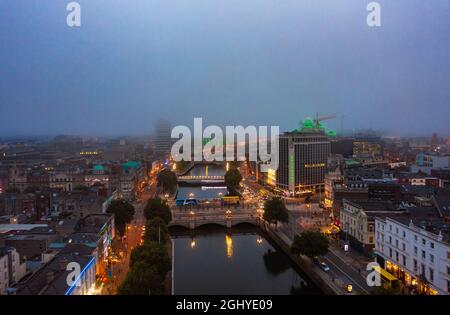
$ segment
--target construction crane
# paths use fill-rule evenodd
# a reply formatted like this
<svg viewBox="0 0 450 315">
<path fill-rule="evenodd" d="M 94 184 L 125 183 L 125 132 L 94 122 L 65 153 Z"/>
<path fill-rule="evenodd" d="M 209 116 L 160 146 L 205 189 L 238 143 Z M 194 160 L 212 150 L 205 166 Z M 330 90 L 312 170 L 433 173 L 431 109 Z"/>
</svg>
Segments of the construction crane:
<svg viewBox="0 0 450 315">
<path fill-rule="evenodd" d="M 319 115 L 317 112 L 315 120 L 314 121 L 315 128 L 319 128 L 320 126 L 321 121 L 328 120 L 336 118 L 336 115 L 332 115 L 319 117 Z"/>
</svg>

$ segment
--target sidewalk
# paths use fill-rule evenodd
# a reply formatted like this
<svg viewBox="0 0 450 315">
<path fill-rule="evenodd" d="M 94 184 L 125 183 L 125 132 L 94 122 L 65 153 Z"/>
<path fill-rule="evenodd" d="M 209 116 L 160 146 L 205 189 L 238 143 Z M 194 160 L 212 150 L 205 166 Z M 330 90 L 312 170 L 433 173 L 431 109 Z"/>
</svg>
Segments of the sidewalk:
<svg viewBox="0 0 450 315">
<path fill-rule="evenodd" d="M 345 252 L 339 245 L 334 242 L 330 242 L 329 251 L 336 255 L 348 265 L 357 271 L 361 276 L 365 278 L 370 273 L 366 269 L 368 264 L 374 261 L 369 258 L 358 252 L 350 247 L 349 246 L 349 251 Z"/>
<path fill-rule="evenodd" d="M 306 256 L 295 257 L 290 254 L 288 249 L 287 254 L 292 257 L 299 264 L 301 269 L 305 272 L 312 278 L 320 278 L 323 286 L 325 285 L 336 294 L 341 295 L 346 295 L 349 294 L 345 291 L 343 283 L 340 282 L 339 278 L 334 277 L 330 274 L 323 271 Z M 276 230 L 266 226 L 266 229 L 270 230 L 270 232 L 274 234 L 283 242 L 285 246 L 289 249 L 292 243 L 292 239 L 288 236 L 281 230 L 278 227 Z"/>
</svg>

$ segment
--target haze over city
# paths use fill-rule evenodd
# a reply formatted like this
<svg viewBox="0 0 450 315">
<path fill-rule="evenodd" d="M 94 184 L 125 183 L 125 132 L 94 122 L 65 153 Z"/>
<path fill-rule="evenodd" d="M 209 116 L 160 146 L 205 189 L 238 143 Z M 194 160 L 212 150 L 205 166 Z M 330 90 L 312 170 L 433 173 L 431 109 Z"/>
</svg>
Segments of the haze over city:
<svg viewBox="0 0 450 315">
<path fill-rule="evenodd" d="M 160 118 L 170 118 L 172 124 L 192 124 L 193 117 L 203 117 L 207 124 L 279 125 L 283 131 L 296 128 L 300 119 L 317 114 L 339 116 L 325 125 L 339 131 L 342 117 L 345 130 L 373 129 L 401 135 L 429 135 L 434 132 L 447 135 L 450 124 L 450 2 L 438 0 L 427 1 L 415 0 L 379 1 L 383 9 L 381 27 L 371 28 L 366 25 L 367 1 L 354 0 L 324 1 L 272 1 L 266 0 L 228 1 L 134 0 L 131 6 L 129 1 L 79 1 L 82 7 L 82 24 L 80 28 L 69 28 L 66 24 L 66 1 L 26 1 L 5 0 L 0 2 L 0 133 L 4 135 L 91 134 L 108 135 L 153 133 L 153 122 Z"/>
</svg>

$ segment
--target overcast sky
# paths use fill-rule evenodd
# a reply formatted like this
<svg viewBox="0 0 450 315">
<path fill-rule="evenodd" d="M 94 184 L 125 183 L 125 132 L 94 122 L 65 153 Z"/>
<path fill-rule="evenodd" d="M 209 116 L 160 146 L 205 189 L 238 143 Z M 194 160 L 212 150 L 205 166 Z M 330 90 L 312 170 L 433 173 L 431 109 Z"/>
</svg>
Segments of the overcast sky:
<svg viewBox="0 0 450 315">
<path fill-rule="evenodd" d="M 391 134 L 450 134 L 450 0 L 381 0 L 381 28 L 369 28 L 366 23 L 368 0 L 81 0 L 81 28 L 69 28 L 66 23 L 66 6 L 69 0 L 0 0 L 0 135 L 59 134 L 144 134 L 153 132 L 153 121 L 166 116 L 174 124 L 192 124 L 193 117 L 203 117 L 207 124 L 230 125 L 281 125 L 281 130 L 294 129 L 300 120 L 308 116 L 333 114 L 339 117 L 326 125 L 339 131 L 342 115 L 345 129 L 382 129 Z"/>
</svg>

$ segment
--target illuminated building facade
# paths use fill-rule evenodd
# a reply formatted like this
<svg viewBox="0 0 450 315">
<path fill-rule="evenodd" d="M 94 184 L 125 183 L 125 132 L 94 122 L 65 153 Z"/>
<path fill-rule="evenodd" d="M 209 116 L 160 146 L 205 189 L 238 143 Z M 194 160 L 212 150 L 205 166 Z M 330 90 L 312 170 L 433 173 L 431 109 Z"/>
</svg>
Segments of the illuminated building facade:
<svg viewBox="0 0 450 315">
<path fill-rule="evenodd" d="M 327 161 L 330 154 L 330 141 L 327 134 L 323 130 L 314 128 L 304 128 L 300 131 L 288 132 L 279 136 L 279 167 L 276 173 L 276 186 L 293 194 L 305 192 L 315 192 L 323 187 L 325 176 L 327 169 Z"/>
<path fill-rule="evenodd" d="M 408 292 L 419 294 L 435 294 L 446 295 L 450 294 L 450 246 L 449 241 L 450 231 L 444 219 L 437 216 L 432 216 L 431 212 L 434 208 L 419 208 L 409 210 L 410 213 L 403 215 L 383 218 L 377 217 L 375 221 L 376 236 L 375 249 L 377 260 L 382 267 L 402 282 Z"/>
</svg>

